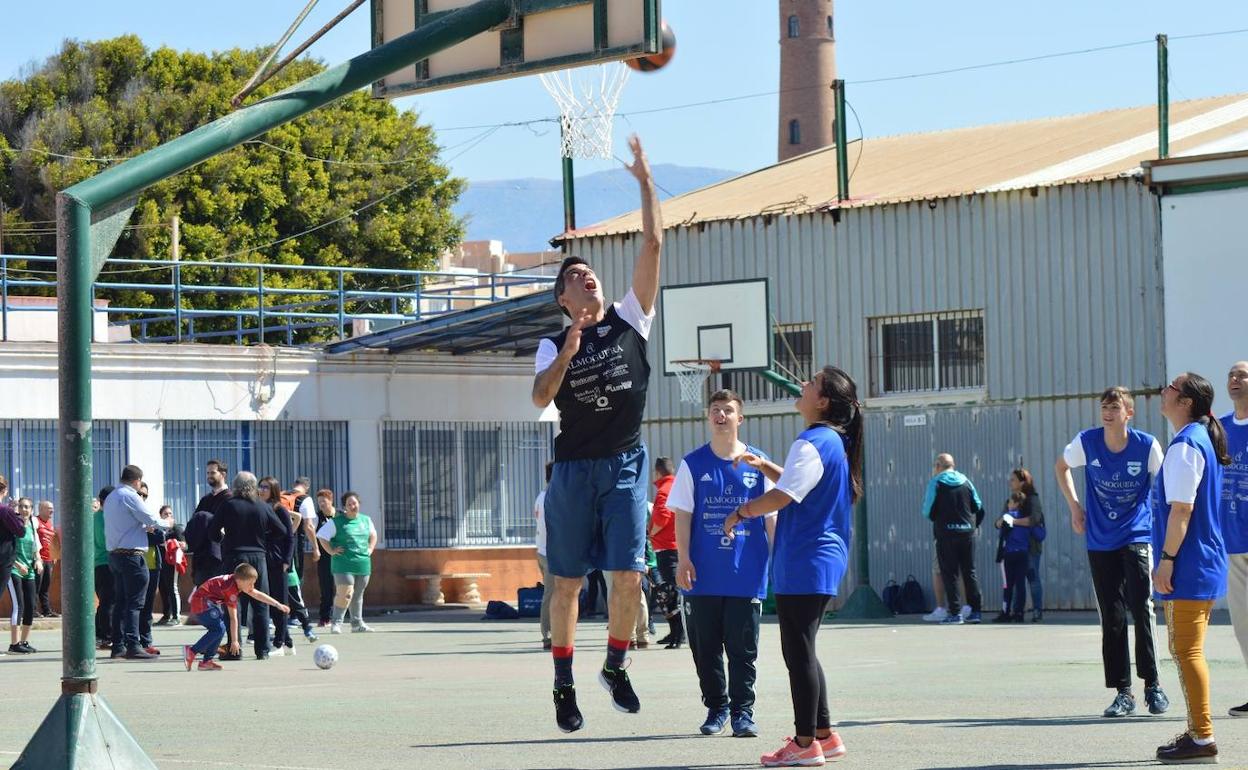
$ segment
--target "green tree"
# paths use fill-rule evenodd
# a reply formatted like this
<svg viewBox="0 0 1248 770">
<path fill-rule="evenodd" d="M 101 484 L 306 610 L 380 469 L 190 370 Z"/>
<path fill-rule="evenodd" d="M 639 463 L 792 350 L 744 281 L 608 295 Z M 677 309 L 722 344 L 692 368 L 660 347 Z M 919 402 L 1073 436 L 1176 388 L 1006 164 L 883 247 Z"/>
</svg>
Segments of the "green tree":
<svg viewBox="0 0 1248 770">
<path fill-rule="evenodd" d="M 428 270 L 442 251 L 460 241 L 463 226 L 451 210 L 464 185 L 439 160 L 433 131 L 416 117 L 360 91 L 145 190 L 113 255 L 118 257 L 169 258 L 172 216 L 181 217 L 181 259 Z M 55 254 L 55 193 L 117 162 L 159 145 L 230 112 L 230 100 L 260 63 L 263 51 L 232 50 L 210 54 L 146 48 L 135 35 L 96 42 L 65 41 L 60 52 L 19 79 L 0 82 L 0 201 L 6 208 L 6 253 Z M 256 270 L 201 267 L 182 269 L 183 283 L 254 287 Z M 199 310 L 255 308 L 257 296 L 245 292 L 183 295 L 183 308 Z M 265 277 L 266 288 L 336 289 L 336 279 L 320 272 L 270 271 Z M 169 285 L 172 270 L 107 264 L 100 281 Z M 100 293 L 119 307 L 171 307 L 171 294 L 166 290 L 112 289 Z M 318 62 L 300 61 L 289 66 L 250 99 L 256 100 L 323 70 Z M 398 289 L 411 281 L 375 276 L 348 276 L 347 289 Z M 196 319 L 196 330 L 233 330 L 234 318 Z M 19 270 L 51 270 L 49 263 L 11 264 L 10 278 L 37 275 Z M 268 296 L 266 306 L 307 302 L 313 295 Z M 322 224 L 311 233 L 268 245 Z"/>
</svg>

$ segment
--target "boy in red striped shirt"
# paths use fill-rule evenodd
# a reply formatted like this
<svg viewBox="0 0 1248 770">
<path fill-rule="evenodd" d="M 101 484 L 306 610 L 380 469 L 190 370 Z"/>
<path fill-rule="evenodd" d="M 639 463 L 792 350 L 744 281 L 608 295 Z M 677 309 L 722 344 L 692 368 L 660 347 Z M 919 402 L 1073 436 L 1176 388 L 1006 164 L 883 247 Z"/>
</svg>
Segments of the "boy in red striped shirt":
<svg viewBox="0 0 1248 770">
<path fill-rule="evenodd" d="M 254 587 L 259 573 L 250 564 L 242 563 L 237 566 L 233 573 L 210 578 L 197 586 L 190 598 L 191 611 L 205 628 L 205 633 L 194 645 L 184 646 L 183 655 L 186 669 L 190 671 L 198 654 L 203 654 L 203 659 L 198 666 L 198 670 L 221 670 L 221 666 L 213 660 L 226 633 L 224 607 L 228 615 L 231 639 L 238 640 L 238 615 L 237 606 L 240 593 L 245 594 L 258 601 L 278 609 L 284 613 L 289 613 L 289 608 Z M 230 647 L 230 653 L 238 654 L 238 641 L 232 641 Z"/>
</svg>

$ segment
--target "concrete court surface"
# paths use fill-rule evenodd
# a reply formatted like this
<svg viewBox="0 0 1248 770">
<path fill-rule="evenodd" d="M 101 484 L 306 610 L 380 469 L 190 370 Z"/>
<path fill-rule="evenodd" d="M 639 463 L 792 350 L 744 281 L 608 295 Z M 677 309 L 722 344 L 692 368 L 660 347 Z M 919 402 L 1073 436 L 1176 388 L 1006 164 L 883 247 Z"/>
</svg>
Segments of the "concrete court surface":
<svg viewBox="0 0 1248 770">
<path fill-rule="evenodd" d="M 536 621 L 482 621 L 480 611 L 448 610 L 379 617 L 373 635 L 322 636 L 338 647 L 342 661 L 328 673 L 313 668 L 310 646 L 300 641 L 298 657 L 228 663 L 224 672 L 186 672 L 177 658 L 178 646 L 197 637 L 197 627 L 156 630 L 167 659 L 156 662 L 99 661 L 100 691 L 161 768 L 252 768 L 259 770 L 406 768 L 749 768 L 791 732 L 791 714 L 775 619 L 765 619 L 760 646 L 757 716 L 763 738 L 702 737 L 696 730 L 704 715 L 688 649 L 633 652 L 633 679 L 643 703 L 638 716 L 615 713 L 593 676 L 604 655 L 605 627 L 597 619 L 580 623 L 576 666 L 586 729 L 567 737 L 556 730 L 550 698 L 551 663 L 539 647 Z M 1103 768 L 1151 765 L 1154 748 L 1183 729 L 1182 697 L 1173 664 L 1163 655 L 1162 683 L 1175 703 L 1169 714 L 1110 721 L 1098 716 L 1112 698 L 1101 685 L 1099 630 L 1091 613 L 1051 613 L 1045 625 L 938 627 L 907 619 L 889 624 L 827 624 L 820 636 L 821 658 L 830 683 L 832 711 L 850 753 L 839 765 L 875 768 Z M 0 765 L 14 761 L 58 694 L 60 632 L 35 631 L 37 655 L 0 657 Z M 1248 766 L 1248 721 L 1225 717 L 1226 708 L 1248 700 L 1248 675 L 1224 612 L 1219 612 L 1208 643 L 1217 734 L 1223 766 Z M 1166 650 L 1165 628 L 1159 628 L 1159 647 Z"/>
</svg>

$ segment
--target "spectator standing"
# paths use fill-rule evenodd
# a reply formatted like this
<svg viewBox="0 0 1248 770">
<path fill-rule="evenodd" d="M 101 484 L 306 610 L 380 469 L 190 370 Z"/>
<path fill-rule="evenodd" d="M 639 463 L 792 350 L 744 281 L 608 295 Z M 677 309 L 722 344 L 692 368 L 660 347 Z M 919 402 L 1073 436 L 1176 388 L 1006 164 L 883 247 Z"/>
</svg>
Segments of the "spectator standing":
<svg viewBox="0 0 1248 770">
<path fill-rule="evenodd" d="M 39 555 L 44 568 L 37 581 L 37 613 L 40 617 L 49 618 L 59 617 L 59 614 L 53 611 L 50 599 L 50 588 L 54 571 L 54 565 L 60 558 L 60 538 L 53 521 L 54 505 L 51 500 L 43 500 L 38 503 L 36 527 L 39 540 Z"/>
<path fill-rule="evenodd" d="M 159 587 L 161 565 L 164 559 L 164 544 L 167 527 L 172 521 L 171 517 L 167 520 L 161 519 L 163 527 L 147 532 L 148 546 L 143 558 L 149 573 L 145 591 L 144 602 L 140 617 L 139 626 L 140 644 L 148 651 L 154 654 L 159 654 L 159 650 L 155 647 L 152 632 L 154 606 Z M 146 503 L 149 496 L 148 486 L 143 482 L 138 489 L 139 497 Z"/>
<path fill-rule="evenodd" d="M 220 540 L 208 536 L 209 525 L 213 517 L 233 494 L 226 482 L 228 467 L 222 460 L 212 459 L 205 464 L 205 477 L 209 490 L 199 501 L 186 526 L 184 534 L 191 557 L 192 578 L 194 585 L 199 586 L 203 581 L 222 573 L 223 567 Z"/>
<path fill-rule="evenodd" d="M 371 518 L 360 513 L 360 500 L 357 493 L 349 491 L 343 494 L 342 502 L 344 509 L 341 514 L 326 522 L 317 534 L 322 546 L 332 557 L 332 568 L 337 591 L 335 597 L 333 622 L 330 633 L 339 634 L 346 611 L 350 610 L 353 633 L 372 632 L 372 628 L 364 622 L 363 599 L 371 574 L 371 557 L 377 542 L 377 534 Z"/>
<path fill-rule="evenodd" d="M 271 576 L 269 596 L 279 605 L 286 605 L 288 582 L 288 573 L 297 572 L 294 567 L 294 552 L 297 532 L 293 526 L 292 511 L 283 505 L 280 484 L 275 477 L 264 477 L 258 484 L 259 500 L 271 506 L 285 527 L 280 533 L 270 533 L 267 539 L 267 572 Z M 270 653 L 275 656 L 294 655 L 295 649 L 290 635 L 287 613 L 271 604 L 275 608 L 272 614 L 274 633 Z"/>
<path fill-rule="evenodd" d="M 222 538 L 222 550 L 227 570 L 232 571 L 240 564 L 250 564 L 257 572 L 255 587 L 261 593 L 267 593 L 270 584 L 267 566 L 268 543 L 270 538 L 280 539 L 289 535 L 290 523 L 282 521 L 271 505 L 260 501 L 257 479 L 254 474 L 243 470 L 234 477 L 231 498 L 225 501 L 209 523 L 207 534 L 210 539 Z M 251 611 L 252 637 L 256 658 L 263 661 L 269 659 L 269 618 L 268 605 L 261 603 Z M 223 660 L 238 659 L 240 653 L 232 652 L 229 657 L 223 656 Z M 245 604 L 251 602 L 245 595 L 239 602 Z M 231 637 L 231 643 L 238 643 L 237 637 Z"/>
<path fill-rule="evenodd" d="M 181 601 L 179 592 L 177 567 L 168 559 L 169 545 L 158 554 L 160 564 L 159 579 L 159 588 L 162 605 L 162 617 L 155 625 L 170 626 L 178 626 L 182 623 L 180 619 Z M 171 506 L 163 505 L 158 515 L 169 527 L 167 541 L 173 541 L 185 552 L 188 548 L 183 528 L 175 522 Z"/>
<path fill-rule="evenodd" d="M 675 466 L 669 457 L 658 457 L 655 462 L 655 497 L 648 532 L 651 543 L 655 551 L 660 579 L 670 589 L 664 592 L 667 599 L 661 609 L 668 621 L 669 631 L 667 636 L 656 641 L 667 649 L 679 648 L 684 643 L 684 631 L 676 583 L 676 566 L 679 559 L 676 540 L 675 519 L 667 504 L 668 497 L 675 478 Z"/>
<path fill-rule="evenodd" d="M 96 650 L 112 650 L 112 615 L 114 584 L 114 579 L 109 563 L 109 552 L 106 544 L 103 505 L 108 496 L 114 491 L 115 487 L 110 485 L 102 488 L 93 502 L 94 583 L 97 601 L 95 620 Z"/>
<path fill-rule="evenodd" d="M 39 555 L 38 540 L 33 519 L 33 503 L 30 498 L 19 498 L 17 511 L 22 523 L 23 534 L 15 540 L 15 551 L 12 569 L 7 577 L 11 604 L 10 627 L 11 644 L 8 649 L 9 653 L 30 654 L 37 652 L 28 642 L 34 615 L 37 577 L 43 568 Z"/>
<path fill-rule="evenodd" d="M 546 531 L 544 510 L 545 486 L 536 497 L 534 504 L 536 553 L 538 565 L 542 575 L 543 593 L 540 612 L 540 631 L 543 650 L 550 650 L 552 646 L 551 638 L 550 605 L 554 589 L 553 578 L 549 570 L 546 555 Z M 549 484 L 553 467 L 552 461 L 545 464 L 545 483 Z"/>
<path fill-rule="evenodd" d="M 147 508 L 139 494 L 142 483 L 142 470 L 134 465 L 126 465 L 122 472 L 120 483 L 105 500 L 103 510 L 105 536 L 110 568 L 114 578 L 114 601 L 112 615 L 112 658 L 153 659 L 159 654 L 148 651 L 140 644 L 139 623 L 147 588 L 148 571 L 145 559 L 148 543 L 147 533 L 164 526 Z"/>
<path fill-rule="evenodd" d="M 316 537 L 313 544 L 314 550 L 314 561 L 316 565 L 319 593 L 318 627 L 326 627 L 330 624 L 333 602 L 336 590 L 333 576 L 331 555 Z M 334 501 L 334 492 L 326 487 L 317 491 L 315 498 L 317 511 L 317 533 L 321 530 L 328 521 L 332 521 L 337 514 Z"/>
<path fill-rule="evenodd" d="M 936 457 L 932 475 L 926 490 L 922 511 L 925 517 L 932 521 L 941 575 L 948 604 L 948 615 L 941 623 L 948 624 L 981 623 L 982 596 L 975 567 L 974 556 L 975 532 L 985 516 L 982 502 L 972 482 L 955 468 L 955 460 L 951 454 L 943 453 Z M 959 577 L 964 582 L 971 611 L 964 621 L 961 612 L 961 600 L 958 589 Z"/>
</svg>

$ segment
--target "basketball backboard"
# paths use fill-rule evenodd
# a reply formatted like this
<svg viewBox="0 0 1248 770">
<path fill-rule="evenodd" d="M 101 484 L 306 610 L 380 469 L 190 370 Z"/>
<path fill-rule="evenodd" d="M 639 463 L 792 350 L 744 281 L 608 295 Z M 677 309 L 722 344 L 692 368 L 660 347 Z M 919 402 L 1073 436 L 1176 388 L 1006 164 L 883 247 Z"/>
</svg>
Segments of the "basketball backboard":
<svg viewBox="0 0 1248 770">
<path fill-rule="evenodd" d="M 510 21 L 390 75 L 373 85 L 373 96 L 391 98 L 427 91 L 657 53 L 660 49 L 660 0 L 512 0 L 514 10 Z M 450 12 L 472 5 L 475 0 L 371 0 L 372 43 L 375 47 L 391 41 Z"/>
<path fill-rule="evenodd" d="M 760 371 L 770 369 L 773 364 L 768 282 L 765 278 L 738 281 L 667 286 L 661 288 L 660 307 L 665 375 L 676 375 L 681 368 L 679 361 L 717 360 L 719 371 Z"/>
</svg>

